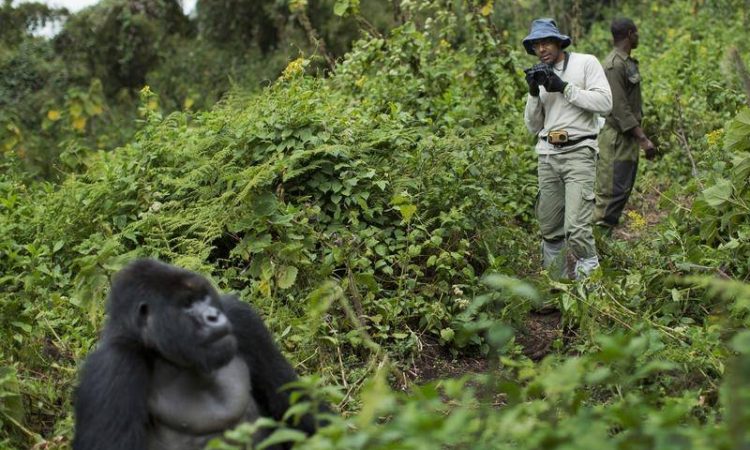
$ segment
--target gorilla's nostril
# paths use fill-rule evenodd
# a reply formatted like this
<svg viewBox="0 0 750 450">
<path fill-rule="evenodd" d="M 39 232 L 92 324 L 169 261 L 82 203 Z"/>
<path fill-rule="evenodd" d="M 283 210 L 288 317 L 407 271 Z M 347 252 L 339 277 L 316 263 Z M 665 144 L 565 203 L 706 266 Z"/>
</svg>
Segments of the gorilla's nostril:
<svg viewBox="0 0 750 450">
<path fill-rule="evenodd" d="M 227 318 L 221 311 L 216 311 L 212 313 L 208 313 L 204 316 L 205 324 L 212 328 L 216 328 L 221 327 L 227 324 Z"/>
</svg>

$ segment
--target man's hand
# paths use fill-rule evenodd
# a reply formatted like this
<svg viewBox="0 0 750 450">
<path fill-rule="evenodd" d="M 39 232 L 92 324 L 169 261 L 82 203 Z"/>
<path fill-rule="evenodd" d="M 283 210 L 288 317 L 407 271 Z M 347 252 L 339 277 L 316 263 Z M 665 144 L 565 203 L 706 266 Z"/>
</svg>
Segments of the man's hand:
<svg viewBox="0 0 750 450">
<path fill-rule="evenodd" d="M 558 92 L 562 93 L 567 85 L 568 83 L 563 81 L 557 74 L 551 73 L 544 84 L 545 89 L 549 92 Z"/>
<path fill-rule="evenodd" d="M 654 159 L 657 153 L 657 150 L 653 142 L 649 140 L 646 136 L 644 136 L 638 139 L 640 148 L 644 151 L 645 158 L 648 160 Z"/>
<path fill-rule="evenodd" d="M 636 139 L 640 147 L 644 152 L 645 158 L 648 160 L 654 159 L 658 151 L 653 143 L 646 135 L 643 130 L 640 126 L 636 126 L 629 131 L 631 135 Z"/>
<path fill-rule="evenodd" d="M 529 94 L 534 97 L 538 97 L 540 93 L 539 85 L 535 78 L 534 74 L 527 72 L 525 77 L 529 88 Z"/>
</svg>

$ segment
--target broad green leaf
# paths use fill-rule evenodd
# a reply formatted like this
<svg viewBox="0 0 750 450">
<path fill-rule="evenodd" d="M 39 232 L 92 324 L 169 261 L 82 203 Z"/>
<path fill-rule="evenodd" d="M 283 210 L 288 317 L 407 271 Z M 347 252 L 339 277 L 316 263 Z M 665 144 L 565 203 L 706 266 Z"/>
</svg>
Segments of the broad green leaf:
<svg viewBox="0 0 750 450">
<path fill-rule="evenodd" d="M 83 111 L 83 107 L 81 103 L 77 101 L 71 103 L 69 107 L 69 111 L 72 117 L 74 118 L 78 118 L 82 115 Z"/>
<path fill-rule="evenodd" d="M 19 422 L 23 421 L 24 415 L 24 408 L 22 399 L 20 393 L 20 385 L 17 376 L 15 367 L 0 367 L 0 414 L 0 418 L 4 415 L 10 417 Z"/>
<path fill-rule="evenodd" d="M 409 197 L 403 194 L 396 194 L 391 197 L 390 202 L 391 204 L 395 206 L 409 203 Z"/>
<path fill-rule="evenodd" d="M 503 347 L 506 343 L 510 341 L 514 334 L 513 330 L 510 326 L 500 323 L 495 323 L 488 328 L 486 335 L 488 340 L 491 344 L 497 348 Z"/>
<path fill-rule="evenodd" d="M 355 279 L 358 285 L 363 285 L 370 291 L 375 293 L 378 289 L 378 284 L 373 274 L 367 273 L 359 273 L 355 275 Z"/>
<path fill-rule="evenodd" d="M 259 450 L 265 449 L 280 443 L 287 442 L 300 442 L 306 440 L 306 434 L 300 431 L 292 429 L 277 429 L 269 437 L 265 439 L 258 445 L 255 448 Z"/>
<path fill-rule="evenodd" d="M 730 340 L 730 345 L 733 349 L 739 353 L 744 354 L 750 354 L 750 331 L 745 330 L 738 333 Z"/>
<path fill-rule="evenodd" d="M 663 372 L 673 370 L 678 367 L 674 363 L 667 361 L 657 360 L 647 362 L 645 365 L 640 366 L 636 372 L 633 376 L 634 379 L 641 379 L 646 377 L 654 373 Z"/>
<path fill-rule="evenodd" d="M 453 340 L 455 333 L 453 329 L 449 328 L 445 328 L 440 331 L 440 335 L 443 340 L 447 342 L 449 342 Z"/>
<path fill-rule="evenodd" d="M 276 273 L 278 287 L 282 289 L 287 289 L 294 285 L 298 272 L 298 269 L 293 266 L 282 266 Z"/>
<path fill-rule="evenodd" d="M 585 375 L 585 379 L 587 383 L 592 384 L 599 384 L 605 382 L 612 374 L 612 369 L 609 367 L 603 366 L 605 367 L 599 367 L 589 372 Z"/>
<path fill-rule="evenodd" d="M 750 109 L 743 109 L 728 126 L 725 139 L 725 147 L 729 150 L 746 150 L 750 149 Z"/>
<path fill-rule="evenodd" d="M 250 240 L 247 246 L 247 251 L 250 253 L 259 253 L 261 252 L 271 245 L 272 238 L 270 234 L 266 233 L 254 239 Z M 243 243 L 245 240 L 243 238 Z"/>
<path fill-rule="evenodd" d="M 10 323 L 17 328 L 18 328 L 29 334 L 32 332 L 32 326 L 29 324 L 23 322 L 15 321 L 14 321 Z"/>
<path fill-rule="evenodd" d="M 292 418 L 298 417 L 302 417 L 306 413 L 310 412 L 311 408 L 311 402 L 304 401 L 296 403 L 289 407 L 284 414 L 282 420 L 286 421 Z"/>
<path fill-rule="evenodd" d="M 482 279 L 482 283 L 493 289 L 505 291 L 515 295 L 533 300 L 538 300 L 539 295 L 535 288 L 526 282 L 501 274 L 490 274 Z"/>
<path fill-rule="evenodd" d="M 366 384 L 360 396 L 362 404 L 362 408 L 356 418 L 356 423 L 362 429 L 376 421 L 382 412 L 390 409 L 394 403 L 394 399 L 387 381 L 387 368 L 381 367 L 369 380 Z"/>
<path fill-rule="evenodd" d="M 745 184 L 750 176 L 750 153 L 742 152 L 734 155 L 732 159 L 732 179 L 735 184 L 741 186 Z"/>
<path fill-rule="evenodd" d="M 398 208 L 404 221 L 409 223 L 411 219 L 415 213 L 417 209 L 416 205 L 410 204 L 406 204 L 404 205 L 399 205 Z"/>
<path fill-rule="evenodd" d="M 708 188 L 703 191 L 704 198 L 709 205 L 715 208 L 720 207 L 730 199 L 732 192 L 732 184 L 729 180 L 723 179 L 719 179 L 715 185 Z"/>
<path fill-rule="evenodd" d="M 343 16 L 346 12 L 349 7 L 349 0 L 337 0 L 334 6 L 334 13 L 338 16 Z"/>
<path fill-rule="evenodd" d="M 568 292 L 562 294 L 561 299 L 561 303 L 563 311 L 569 311 L 572 306 L 574 303 L 574 299 Z"/>
</svg>

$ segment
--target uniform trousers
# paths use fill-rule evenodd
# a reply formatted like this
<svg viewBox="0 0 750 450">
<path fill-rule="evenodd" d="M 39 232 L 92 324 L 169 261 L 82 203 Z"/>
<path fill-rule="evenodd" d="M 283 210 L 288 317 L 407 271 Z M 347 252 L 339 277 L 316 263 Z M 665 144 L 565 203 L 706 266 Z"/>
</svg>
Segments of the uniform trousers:
<svg viewBox="0 0 750 450">
<path fill-rule="evenodd" d="M 622 213 L 633 188 L 638 168 L 639 146 L 636 139 L 629 134 L 621 133 L 609 124 L 605 124 L 599 136 L 600 155 L 597 165 L 596 194 L 596 203 L 594 215 L 595 223 L 607 226 L 614 226 L 618 224 Z"/>
</svg>

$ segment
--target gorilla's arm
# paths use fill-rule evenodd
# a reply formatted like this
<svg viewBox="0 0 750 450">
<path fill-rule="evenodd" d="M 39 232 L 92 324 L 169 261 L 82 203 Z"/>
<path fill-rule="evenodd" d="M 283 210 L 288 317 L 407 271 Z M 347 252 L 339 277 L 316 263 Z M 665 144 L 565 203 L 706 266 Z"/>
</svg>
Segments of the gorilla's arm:
<svg viewBox="0 0 750 450">
<path fill-rule="evenodd" d="M 288 383 L 298 380 L 297 374 L 278 348 L 270 332 L 257 312 L 248 305 L 240 301 L 233 296 L 225 295 L 221 297 L 226 313 L 231 322 L 238 341 L 238 352 L 247 360 L 250 371 L 252 394 L 258 404 L 261 414 L 270 416 L 279 422 L 289 407 L 289 396 L 291 391 L 287 389 L 282 391 L 281 387 Z M 306 413 L 295 427 L 309 434 L 313 434 L 317 428 L 314 417 Z"/>
<path fill-rule="evenodd" d="M 146 428 L 148 421 L 147 396 L 149 385 L 149 373 L 146 361 L 142 355 L 144 350 L 125 344 L 105 343 L 89 356 L 84 366 L 76 395 L 75 413 L 77 418 L 73 450 L 125 450 L 144 449 L 146 445 Z"/>
</svg>

